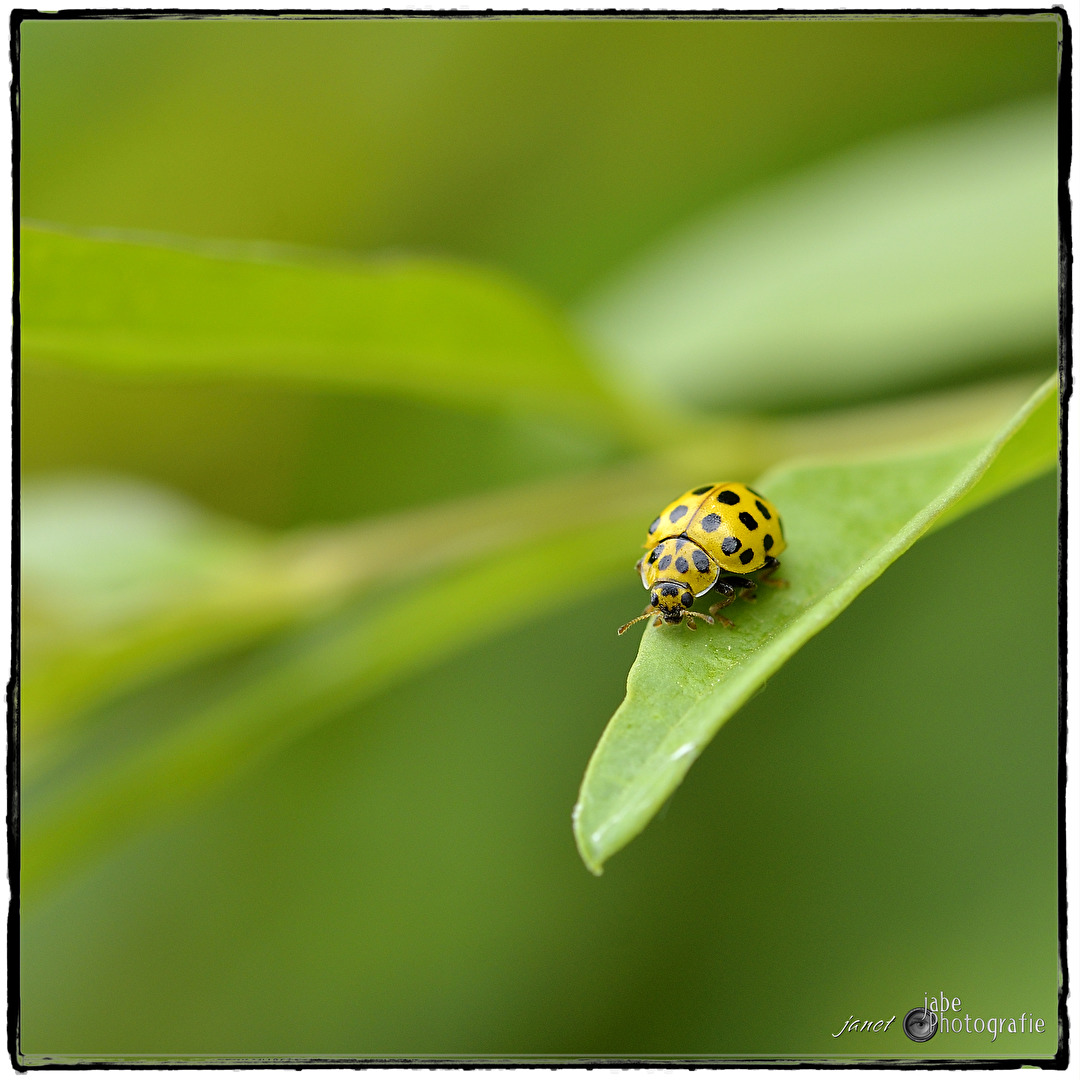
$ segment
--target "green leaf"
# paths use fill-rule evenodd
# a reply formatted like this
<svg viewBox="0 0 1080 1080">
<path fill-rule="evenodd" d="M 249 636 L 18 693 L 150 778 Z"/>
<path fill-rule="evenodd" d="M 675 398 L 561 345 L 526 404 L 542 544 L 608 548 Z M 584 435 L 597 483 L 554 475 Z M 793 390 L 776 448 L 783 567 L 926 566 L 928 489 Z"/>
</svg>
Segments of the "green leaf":
<svg viewBox="0 0 1080 1080">
<path fill-rule="evenodd" d="M 932 528 L 937 529 L 1046 471 L 1050 463 L 1056 460 L 1059 450 L 1059 402 L 1056 394 L 1048 394 L 1036 407 L 1028 419 L 1007 441 L 974 486 L 936 520 Z"/>
<path fill-rule="evenodd" d="M 145 242 L 106 236 L 75 235 L 26 225 L 21 231 L 22 342 L 25 356 L 131 375 L 267 380 L 419 397 L 468 405 L 550 414 L 615 428 L 627 422 L 623 408 L 596 378 L 568 326 L 537 299 L 499 275 L 460 264 L 413 258 L 357 259 L 316 257 L 272 246 Z"/>
<path fill-rule="evenodd" d="M 645 396 L 693 385 L 697 401 L 727 404 L 736 386 L 740 408 L 859 397 L 935 382 L 978 366 L 1055 355 L 1058 301 L 1057 134 L 1055 101 L 1042 99 L 982 116 L 905 133 L 818 168 L 708 218 L 643 260 L 584 308 L 582 320 L 620 377 L 631 379 Z"/>
<path fill-rule="evenodd" d="M 789 546 L 782 560 L 789 589 L 766 589 L 754 605 L 740 604 L 731 610 L 736 628 L 702 627 L 695 635 L 679 627 L 647 627 L 627 682 L 627 696 L 610 721 L 588 765 L 574 814 L 574 830 L 581 857 L 594 873 L 646 826 L 717 731 L 799 647 L 836 617 L 865 588 L 953 506 L 970 493 L 975 506 L 983 482 L 994 495 L 1053 465 L 1056 453 L 1056 380 L 1049 380 L 989 442 L 963 442 L 938 449 L 877 460 L 808 463 L 781 468 L 762 477 L 759 485 L 782 510 Z"/>
</svg>

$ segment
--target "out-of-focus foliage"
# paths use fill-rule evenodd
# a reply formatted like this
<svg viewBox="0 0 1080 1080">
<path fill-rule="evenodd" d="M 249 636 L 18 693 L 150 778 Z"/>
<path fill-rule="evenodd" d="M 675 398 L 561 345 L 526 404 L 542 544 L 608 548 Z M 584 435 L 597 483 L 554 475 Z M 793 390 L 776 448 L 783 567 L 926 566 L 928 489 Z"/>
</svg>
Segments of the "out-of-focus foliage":
<svg viewBox="0 0 1080 1080">
<path fill-rule="evenodd" d="M 852 395 L 870 395 L 957 376 L 958 372 L 1014 360 L 1026 352 L 1049 355 L 1057 344 L 1056 113 L 1052 100 L 1041 100 L 985 117 L 937 126 L 848 155 L 842 160 L 726 208 L 715 222 L 695 222 L 685 235 L 633 268 L 590 308 L 586 318 L 618 371 L 650 394 L 662 394 L 672 386 L 694 386 L 699 402 L 722 406 L 737 388 L 739 407 L 788 406 Z"/>
<path fill-rule="evenodd" d="M 1052 18 L 840 21 L 427 20 L 60 22 L 23 24 L 23 215 L 80 225 L 149 229 L 195 236 L 300 242 L 365 251 L 383 248 L 440 249 L 498 264 L 562 298 L 584 296 L 604 277 L 682 223 L 734 195 L 884 133 L 1057 90 L 1057 24 Z"/>
<path fill-rule="evenodd" d="M 643 522 L 674 492 L 707 479 L 810 475 L 798 460 L 823 457 L 855 487 L 868 459 L 984 446 L 1054 364 L 1056 306 L 1052 169 L 1057 20 L 1034 19 L 776 21 L 494 20 L 56 20 L 21 24 L 23 369 L 23 1052 L 30 1056 L 836 1053 L 833 1033 L 851 1011 L 903 1013 L 939 980 L 986 1014 L 1042 1010 L 1052 1031 L 989 1052 L 1052 1053 L 1054 981 L 1054 486 L 1043 480 L 918 545 L 835 626 L 797 652 L 741 714 L 662 818 L 596 883 L 577 860 L 566 819 L 585 760 L 619 698 L 631 654 L 613 629 L 643 602 L 632 567 Z M 958 507 L 971 508 L 1046 470 L 1054 455 L 1053 424 L 1023 426 Z M 673 234 L 694 257 L 695 304 L 678 309 L 679 327 L 705 347 L 682 347 L 663 290 L 690 265 L 671 258 Z M 721 324 L 712 299 L 736 270 L 743 292 Z M 842 1048 L 894 1057 L 908 1049 L 901 1034 Z M 1023 593 L 1004 572 L 1022 536 Z M 906 508 L 921 522 L 940 508 L 925 491 Z M 946 385 L 951 391 L 891 402 L 880 394 Z M 967 1035 L 949 1053 L 987 1054 Z M 970 180 L 982 197 L 968 204 L 953 197 Z M 783 613 L 761 598 L 751 622 Z M 913 820 L 935 830 L 905 847 Z M 851 595 L 873 576 L 850 568 Z"/>
<path fill-rule="evenodd" d="M 121 374 L 263 380 L 413 396 L 602 420 L 617 408 L 586 367 L 573 339 L 550 313 L 497 278 L 452 265 L 400 260 L 306 265 L 271 249 L 189 251 L 22 229 L 22 345 L 28 357 L 96 367 Z"/>
</svg>

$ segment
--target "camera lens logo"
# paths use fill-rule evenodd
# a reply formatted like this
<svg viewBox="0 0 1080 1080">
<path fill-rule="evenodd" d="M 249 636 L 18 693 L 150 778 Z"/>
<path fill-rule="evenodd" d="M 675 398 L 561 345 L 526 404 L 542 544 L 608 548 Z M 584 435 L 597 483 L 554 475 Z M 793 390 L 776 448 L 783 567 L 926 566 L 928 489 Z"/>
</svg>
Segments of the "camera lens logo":
<svg viewBox="0 0 1080 1080">
<path fill-rule="evenodd" d="M 905 1016 L 903 1022 L 903 1029 L 908 1038 L 913 1041 L 921 1043 L 929 1041 L 938 1031 L 938 1017 L 934 1012 L 922 1007 L 918 1007 L 909 1011 Z"/>
</svg>

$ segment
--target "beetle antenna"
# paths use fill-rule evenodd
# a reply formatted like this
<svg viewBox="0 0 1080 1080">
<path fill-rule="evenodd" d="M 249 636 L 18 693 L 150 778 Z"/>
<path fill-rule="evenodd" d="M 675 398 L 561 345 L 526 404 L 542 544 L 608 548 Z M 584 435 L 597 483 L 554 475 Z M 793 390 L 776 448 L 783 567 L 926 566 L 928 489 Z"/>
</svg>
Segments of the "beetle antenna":
<svg viewBox="0 0 1080 1080">
<path fill-rule="evenodd" d="M 655 613 L 653 610 L 649 610 L 628 622 L 619 628 L 617 632 L 620 636 L 631 626 Z"/>
</svg>

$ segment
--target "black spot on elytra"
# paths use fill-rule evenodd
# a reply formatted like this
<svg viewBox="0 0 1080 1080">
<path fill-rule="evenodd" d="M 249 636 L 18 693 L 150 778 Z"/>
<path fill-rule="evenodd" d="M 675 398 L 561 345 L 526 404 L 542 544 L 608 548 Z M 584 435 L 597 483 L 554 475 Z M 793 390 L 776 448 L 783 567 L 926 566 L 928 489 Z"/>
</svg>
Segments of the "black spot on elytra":
<svg viewBox="0 0 1080 1080">
<path fill-rule="evenodd" d="M 669 514 L 669 520 L 673 523 L 677 522 L 680 519 L 687 513 L 687 507 L 681 504 L 680 505 L 671 510 Z"/>
<path fill-rule="evenodd" d="M 657 563 L 657 568 L 661 571 L 665 571 L 670 565 L 672 561 L 672 557 L 670 555 L 666 555 Z"/>
<path fill-rule="evenodd" d="M 660 519 L 658 516 L 652 523 L 649 527 L 648 532 L 650 535 L 655 532 L 659 525 Z"/>
<path fill-rule="evenodd" d="M 722 519 L 717 514 L 710 514 L 702 519 L 701 524 L 703 530 L 710 533 L 716 531 L 722 523 Z"/>
<path fill-rule="evenodd" d="M 753 549 L 748 548 L 739 556 L 740 562 L 745 565 L 751 562 L 754 557 Z"/>
<path fill-rule="evenodd" d="M 690 493 L 694 495 L 699 495 L 703 494 L 707 492 L 711 489 L 713 485 L 707 485 L 694 490 Z"/>
<path fill-rule="evenodd" d="M 709 569 L 709 560 L 707 555 L 699 549 L 695 549 L 692 556 L 695 567 L 701 573 L 706 573 Z"/>
<path fill-rule="evenodd" d="M 749 512 L 744 511 L 739 513 L 739 520 L 750 530 L 755 530 L 758 526 L 758 522 Z"/>
<path fill-rule="evenodd" d="M 736 492 L 729 490 L 723 490 L 717 494 L 716 498 L 720 502 L 727 505 L 734 505 L 740 502 L 740 496 Z"/>
<path fill-rule="evenodd" d="M 681 574 L 686 574 L 689 570 L 689 564 L 686 558 L 680 555 L 676 560 L 675 565 L 677 571 Z"/>
<path fill-rule="evenodd" d="M 680 599 L 684 607 L 689 608 L 693 605 L 693 594 L 690 592 L 685 592 Z"/>
<path fill-rule="evenodd" d="M 672 584 L 664 584 L 660 590 L 662 595 L 667 596 L 672 596 L 677 595 L 679 591 L 678 587 Z"/>
<path fill-rule="evenodd" d="M 763 547 L 766 552 L 770 550 L 773 546 L 774 540 L 771 534 L 765 534 L 763 541 Z"/>
<path fill-rule="evenodd" d="M 771 520 L 771 514 L 764 504 L 759 499 L 754 502 L 757 508 L 764 518 L 766 520 Z"/>
<path fill-rule="evenodd" d="M 723 553 L 729 555 L 734 554 L 741 546 L 741 541 L 735 537 L 729 536 L 724 539 L 721 545 Z"/>
</svg>

